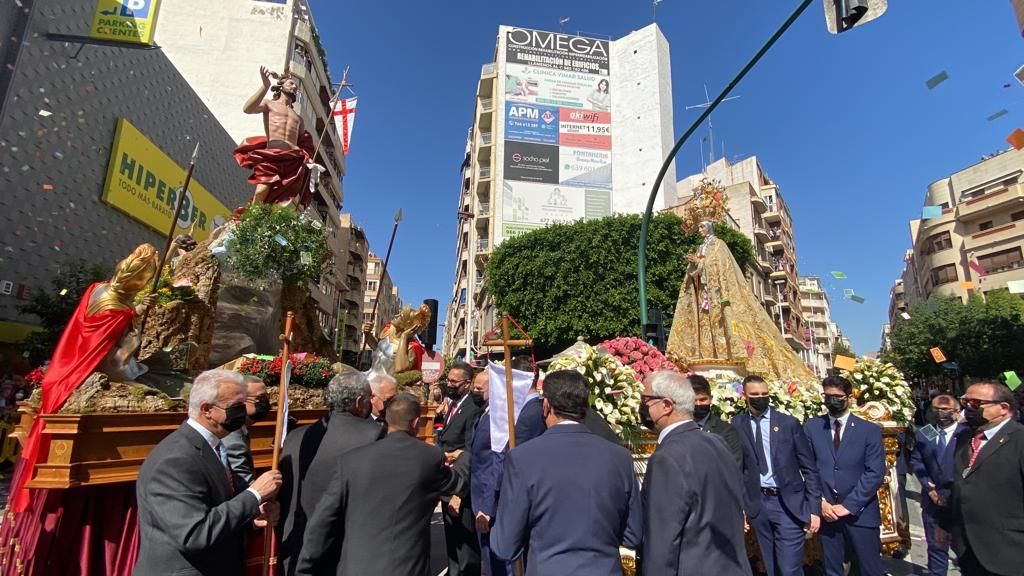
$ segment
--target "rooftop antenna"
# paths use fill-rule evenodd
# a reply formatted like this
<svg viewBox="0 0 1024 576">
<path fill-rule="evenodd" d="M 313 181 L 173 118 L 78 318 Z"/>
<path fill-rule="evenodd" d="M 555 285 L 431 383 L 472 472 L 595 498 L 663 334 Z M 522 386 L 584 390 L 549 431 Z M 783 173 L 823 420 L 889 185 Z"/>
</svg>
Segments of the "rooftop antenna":
<svg viewBox="0 0 1024 576">
<path fill-rule="evenodd" d="M 564 31 L 564 25 L 570 21 L 572 17 L 566 17 L 562 18 L 559 18 L 559 23 L 560 33 Z"/>
<path fill-rule="evenodd" d="M 714 149 L 713 128 L 713 124 L 711 114 L 708 117 L 709 138 L 710 152 L 710 163 L 714 163 L 715 159 Z M 711 104 L 706 84 L 705 83 L 704 88 L 706 99 L 704 103 L 697 104 L 685 107 L 685 110 L 689 110 L 699 108 L 708 108 Z M 741 96 L 737 95 L 723 99 L 722 102 L 733 100 L 740 98 Z M 724 147 L 723 149 L 723 158 L 724 156 Z"/>
</svg>

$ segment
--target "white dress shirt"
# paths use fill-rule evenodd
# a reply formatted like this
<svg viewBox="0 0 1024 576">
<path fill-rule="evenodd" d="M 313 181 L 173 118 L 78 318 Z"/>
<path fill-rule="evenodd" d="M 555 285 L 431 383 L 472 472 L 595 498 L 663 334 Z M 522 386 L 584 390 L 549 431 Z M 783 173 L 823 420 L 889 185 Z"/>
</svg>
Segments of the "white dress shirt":
<svg viewBox="0 0 1024 576">
<path fill-rule="evenodd" d="M 1008 417 L 1001 422 L 995 426 L 985 431 L 981 441 L 978 451 L 982 450 L 987 443 L 999 432 L 1012 417 Z"/>
<path fill-rule="evenodd" d="M 839 435 L 841 441 L 845 433 L 845 429 L 848 423 L 850 415 L 850 411 L 848 411 L 841 416 L 837 418 L 830 415 L 829 417 L 830 429 L 830 434 L 833 434 L 835 429 L 835 422 L 839 421 L 841 424 Z"/>
<path fill-rule="evenodd" d="M 662 430 L 659 434 L 657 442 L 660 445 L 665 437 L 673 430 L 683 424 L 687 422 L 692 422 L 692 419 L 687 419 L 669 425 Z"/>
</svg>

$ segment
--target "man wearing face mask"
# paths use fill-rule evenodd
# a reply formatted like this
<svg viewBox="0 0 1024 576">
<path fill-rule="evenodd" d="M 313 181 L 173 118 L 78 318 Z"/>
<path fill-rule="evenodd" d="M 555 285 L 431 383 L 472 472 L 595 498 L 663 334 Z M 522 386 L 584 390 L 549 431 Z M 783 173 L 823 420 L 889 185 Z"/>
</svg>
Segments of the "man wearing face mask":
<svg viewBox="0 0 1024 576">
<path fill-rule="evenodd" d="M 143 463 L 136 484 L 140 539 L 138 559 L 133 573 L 140 576 L 154 574 L 216 574 L 239 576 L 244 573 L 244 541 L 253 523 L 261 513 L 272 522 L 276 522 L 276 503 L 270 502 L 281 487 L 281 474 L 276 471 L 265 472 L 248 486 L 230 469 L 222 439 L 245 424 L 246 416 L 246 391 L 242 376 L 234 371 L 211 370 L 197 376 L 189 390 L 189 419 L 154 447 Z"/>
<path fill-rule="evenodd" d="M 952 530 L 952 547 L 958 556 L 961 573 L 970 576 L 1022 574 L 1021 560 L 1024 549 L 1024 427 L 1012 418 L 1017 407 L 1013 392 L 1003 383 L 984 381 L 971 385 L 960 400 L 967 429 L 961 431 L 956 438 L 954 482 L 950 498 L 949 515 L 942 523 Z M 940 539 L 949 539 L 945 533 L 940 533 Z"/>
<path fill-rule="evenodd" d="M 814 534 L 820 529 L 821 490 L 818 472 L 811 448 L 800 424 L 795 418 L 771 409 L 768 384 L 761 377 L 749 376 L 742 381 L 747 410 L 733 418 L 732 423 L 740 433 L 754 482 L 745 482 L 749 502 L 747 512 L 754 527 L 768 576 L 791 576 L 804 574 L 802 563 L 806 533 Z"/>
<path fill-rule="evenodd" d="M 810 443 L 820 479 L 822 492 L 820 537 L 826 576 L 843 576 L 847 547 L 852 548 L 861 576 L 881 576 L 880 511 L 877 493 L 885 478 L 885 466 L 881 427 L 849 413 L 852 385 L 846 378 L 831 375 L 823 380 L 824 403 L 829 414 L 809 419 L 804 428 Z"/>
<path fill-rule="evenodd" d="M 922 518 L 928 552 L 928 573 L 932 576 L 947 575 L 949 546 L 947 539 L 937 539 L 936 529 L 948 503 L 955 476 L 954 456 L 957 444 L 957 434 L 967 426 L 958 422 L 959 418 L 958 402 L 950 394 L 938 394 L 931 401 L 927 417 L 936 435 L 930 439 L 921 429 L 917 429 L 915 446 L 911 456 L 911 467 L 921 486 L 921 502 Z"/>
<path fill-rule="evenodd" d="M 694 406 L 693 419 L 704 432 L 718 435 L 725 441 L 738 467 L 742 469 L 743 463 L 743 451 L 739 435 L 736 428 L 731 424 L 722 420 L 718 415 L 712 413 L 712 398 L 710 384 L 706 378 L 698 374 L 691 374 L 687 376 L 694 392 Z"/>
<path fill-rule="evenodd" d="M 371 410 L 368 417 L 382 426 L 386 426 L 385 418 L 387 407 L 395 396 L 398 394 L 398 385 L 396 379 L 386 374 L 378 373 L 373 375 L 369 382 L 372 393 L 370 401 L 371 405 Z"/>
<path fill-rule="evenodd" d="M 246 384 L 247 391 L 246 404 L 246 424 L 223 439 L 223 443 L 226 449 L 229 464 L 236 474 L 242 478 L 248 486 L 255 478 L 253 463 L 250 450 L 250 439 L 248 427 L 265 418 L 269 412 L 271 407 L 270 399 L 266 389 L 266 385 L 258 376 L 246 375 L 242 377 Z"/>
<path fill-rule="evenodd" d="M 446 392 L 449 407 L 444 417 L 443 425 L 436 435 L 437 445 L 444 451 L 448 463 L 454 463 L 464 451 L 469 448 L 468 442 L 474 425 L 483 409 L 472 400 L 469 393 L 473 385 L 474 370 L 471 366 L 463 362 L 458 362 L 450 367 L 447 377 Z M 450 497 L 442 497 L 444 504 L 442 512 L 448 557 L 448 576 L 462 576 L 480 574 L 481 562 L 479 545 L 475 530 L 475 521 L 471 508 L 469 486 L 463 486 L 461 491 Z"/>
<path fill-rule="evenodd" d="M 703 433 L 693 420 L 694 392 L 687 376 L 671 371 L 657 371 L 646 377 L 640 408 L 641 420 L 647 428 L 658 433 L 658 445 L 648 463 L 642 492 L 643 514 L 643 546 L 638 559 L 641 574 L 645 576 L 670 576 L 688 573 L 703 573 L 730 576 L 745 576 L 751 573 L 744 546 L 743 492 L 738 472 L 724 440 L 717 435 Z"/>
</svg>

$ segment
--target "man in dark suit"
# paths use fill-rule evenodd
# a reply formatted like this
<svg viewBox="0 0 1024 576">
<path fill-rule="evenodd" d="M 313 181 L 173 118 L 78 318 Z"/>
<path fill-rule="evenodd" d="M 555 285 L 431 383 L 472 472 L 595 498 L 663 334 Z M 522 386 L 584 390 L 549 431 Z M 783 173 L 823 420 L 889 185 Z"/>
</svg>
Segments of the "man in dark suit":
<svg viewBox="0 0 1024 576">
<path fill-rule="evenodd" d="M 443 453 L 416 438 L 420 409 L 420 400 L 408 393 L 400 393 L 394 398 L 385 415 L 389 432 L 384 439 L 352 450 L 341 457 L 336 474 L 309 521 L 296 575 L 428 576 L 430 552 L 430 518 L 441 494 L 451 494 L 459 488 L 459 478 L 444 462 Z M 340 561 L 331 565 L 329 551 L 335 548 L 336 542 L 340 542 Z"/>
<path fill-rule="evenodd" d="M 472 394 L 477 403 L 484 407 L 471 435 L 470 451 L 461 456 L 455 468 L 469 466 L 471 502 L 481 553 L 483 572 L 486 576 L 504 576 L 509 573 L 507 564 L 492 553 L 490 546 L 490 530 L 494 522 L 502 476 L 502 466 L 504 459 L 504 452 L 494 452 L 491 447 L 489 397 L 489 374 L 486 370 L 478 373 L 474 379 Z"/>
<path fill-rule="evenodd" d="M 742 470 L 743 462 L 743 451 L 739 434 L 733 425 L 723 420 L 711 411 L 712 397 L 710 384 L 706 378 L 698 374 L 691 374 L 687 378 L 690 383 L 694 393 L 694 408 L 693 419 L 704 432 L 718 435 L 724 440 L 738 467 Z"/>
<path fill-rule="evenodd" d="M 240 374 L 224 370 L 210 370 L 196 377 L 189 393 L 189 419 L 159 443 L 146 458 L 140 470 L 136 485 L 141 545 L 133 574 L 144 576 L 156 574 L 207 575 L 242 575 L 244 570 L 244 539 L 262 510 L 272 522 L 276 520 L 276 505 L 262 503 L 273 498 L 281 487 L 281 474 L 276 471 L 265 472 L 248 487 L 229 467 L 222 439 L 244 424 L 246 391 Z"/>
<path fill-rule="evenodd" d="M 747 454 L 752 455 L 756 484 L 748 485 L 748 502 L 758 503 L 748 508 L 748 515 L 754 528 L 768 576 L 784 575 L 791 576 L 803 574 L 802 563 L 806 533 L 815 534 L 820 529 L 821 491 L 818 471 L 810 445 L 800 423 L 793 417 L 771 409 L 768 385 L 761 377 L 749 376 L 742 382 L 748 410 L 733 417 L 732 424 L 738 431 Z"/>
<path fill-rule="evenodd" d="M 246 403 L 246 424 L 223 439 L 229 463 L 234 472 L 242 478 L 248 486 L 255 478 L 254 467 L 250 450 L 249 432 L 248 427 L 265 418 L 269 412 L 271 405 L 269 397 L 266 391 L 266 384 L 258 376 L 244 375 L 244 379 L 247 392 Z"/>
<path fill-rule="evenodd" d="M 630 451 L 597 437 L 581 424 L 588 403 L 588 390 L 581 374 L 571 369 L 549 373 L 544 384 L 543 410 L 547 429 L 541 436 L 513 449 L 506 455 L 496 517 L 490 538 L 491 549 L 501 558 L 510 561 L 518 559 L 529 544 L 526 572 L 527 576 L 561 574 L 622 575 L 619 545 L 637 549 L 641 540 L 640 497 Z"/>
<path fill-rule="evenodd" d="M 332 407 L 332 413 L 321 441 L 303 477 L 299 493 L 299 501 L 295 509 L 296 516 L 287 546 L 282 542 L 279 560 L 285 568 L 285 574 L 292 573 L 297 562 L 306 521 L 316 509 L 321 497 L 326 491 L 337 469 L 339 458 L 352 449 L 372 443 L 384 436 L 386 430 L 377 422 L 369 419 L 371 388 L 364 373 L 348 371 L 335 376 L 328 385 L 327 400 Z M 340 554 L 340 546 L 327 552 L 325 563 L 335 565 Z"/>
<path fill-rule="evenodd" d="M 541 398 L 537 386 L 536 374 L 529 390 L 524 404 L 516 417 L 515 424 L 515 434 L 517 447 L 543 434 L 546 429 L 544 422 Z M 521 370 L 532 371 L 532 364 L 521 363 L 517 364 L 514 358 L 513 367 Z"/>
<path fill-rule="evenodd" d="M 449 403 L 443 426 L 436 434 L 438 446 L 444 451 L 449 462 L 455 462 L 468 447 L 468 440 L 482 408 L 475 403 L 469 393 L 473 383 L 474 372 L 469 364 L 457 362 L 449 369 L 446 386 Z M 449 498 L 445 498 L 442 513 L 449 563 L 448 576 L 471 576 L 480 573 L 480 552 L 470 498 L 469 486 L 463 486 L 462 490 Z"/>
<path fill-rule="evenodd" d="M 1012 419 L 1017 407 L 1013 393 L 1003 384 L 991 380 L 972 384 L 961 399 L 965 423 L 969 428 L 960 432 L 956 439 L 954 481 L 949 506 L 953 548 L 958 557 L 961 573 L 967 576 L 1022 574 L 1022 552 L 1024 548 L 1024 426 Z"/>
<path fill-rule="evenodd" d="M 368 418 L 377 423 L 384 429 L 386 429 L 385 416 L 387 408 L 391 401 L 398 393 L 398 385 L 396 380 L 388 374 L 377 373 L 370 379 L 369 383 L 372 393 L 370 402 L 371 404 L 371 410 Z"/>
<path fill-rule="evenodd" d="M 739 474 L 724 440 L 719 435 L 703 433 L 693 420 L 694 392 L 687 376 L 672 371 L 657 371 L 646 377 L 640 408 L 641 421 L 648 429 L 658 432 L 658 445 L 648 462 L 643 491 L 643 546 L 639 559 L 641 574 L 648 576 L 668 576 L 693 572 L 731 576 L 748 576 L 751 570 L 745 553 L 743 530 L 742 489 Z"/>
<path fill-rule="evenodd" d="M 829 414 L 809 419 L 805 426 L 817 467 L 822 489 L 821 513 L 825 521 L 821 524 L 820 535 L 826 576 L 843 576 L 846 547 L 852 548 L 862 576 L 881 576 L 880 513 L 877 492 L 886 477 L 881 427 L 849 413 L 852 384 L 841 376 L 830 376 L 822 382 L 824 402 Z"/>
<path fill-rule="evenodd" d="M 959 423 L 958 403 L 952 395 L 940 394 L 932 399 L 930 412 L 926 417 L 935 431 L 935 437 L 926 436 L 921 429 L 917 429 L 915 446 L 911 456 L 911 469 L 921 485 L 921 502 L 922 518 L 928 552 L 928 571 L 931 576 L 947 575 L 949 543 L 946 537 L 940 540 L 935 532 L 946 511 L 954 480 L 954 455 L 956 447 L 956 436 L 965 426 Z"/>
<path fill-rule="evenodd" d="M 278 540 L 278 562 L 282 567 L 282 573 L 286 576 L 293 576 L 302 544 L 306 524 L 311 511 L 306 511 L 302 506 L 302 487 L 312 461 L 316 454 L 328 428 L 331 412 L 312 424 L 300 427 L 288 434 L 283 445 L 279 467 L 283 480 L 283 484 L 278 499 L 281 509 L 281 520 L 275 529 Z"/>
</svg>

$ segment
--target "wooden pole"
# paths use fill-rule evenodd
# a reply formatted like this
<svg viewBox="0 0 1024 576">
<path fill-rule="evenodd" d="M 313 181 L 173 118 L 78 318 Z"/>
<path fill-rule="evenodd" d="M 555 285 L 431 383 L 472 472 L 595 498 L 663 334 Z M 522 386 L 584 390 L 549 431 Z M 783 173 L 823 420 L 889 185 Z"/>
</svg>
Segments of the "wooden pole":
<svg viewBox="0 0 1024 576">
<path fill-rule="evenodd" d="M 378 296 L 374 302 L 369 321 L 371 326 L 375 325 L 378 305 L 381 299 L 380 289 L 382 288 L 383 279 L 386 274 L 392 250 L 398 227 L 403 215 L 400 208 L 395 215 L 393 228 L 380 275 L 380 281 L 378 284 Z M 362 367 L 362 354 L 367 348 L 368 340 L 364 332 L 360 349 L 359 357 L 356 364 Z"/>
<path fill-rule="evenodd" d="M 281 337 L 282 345 L 281 357 L 282 361 L 282 370 L 279 382 L 277 413 L 272 449 L 271 470 L 278 471 L 282 440 L 282 434 L 286 425 L 285 418 L 285 408 L 287 400 L 288 373 L 287 369 L 291 351 L 291 340 L 294 317 L 294 313 L 289 311 L 286 316 L 284 333 Z M 262 576 L 269 576 L 271 562 L 276 563 L 276 549 L 273 529 L 268 523 L 264 535 L 265 540 L 262 572 Z"/>
</svg>

